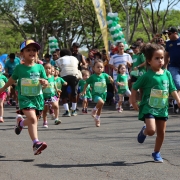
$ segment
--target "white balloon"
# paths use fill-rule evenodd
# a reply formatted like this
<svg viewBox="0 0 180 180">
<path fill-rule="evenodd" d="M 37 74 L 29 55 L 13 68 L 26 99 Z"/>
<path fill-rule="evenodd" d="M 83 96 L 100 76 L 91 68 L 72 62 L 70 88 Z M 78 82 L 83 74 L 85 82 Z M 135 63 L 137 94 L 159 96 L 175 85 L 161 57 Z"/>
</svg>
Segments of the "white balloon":
<svg viewBox="0 0 180 180">
<path fill-rule="evenodd" d="M 125 40 L 124 37 L 123 39 L 122 37 L 121 42 L 123 42 L 124 44 Z"/>
<path fill-rule="evenodd" d="M 114 13 L 114 17 L 117 17 L 118 15 L 118 13 Z"/>
<path fill-rule="evenodd" d="M 112 22 L 114 21 L 110 20 L 109 19 L 108 24 L 112 24 Z"/>
<path fill-rule="evenodd" d="M 118 33 L 121 35 L 123 35 L 123 32 L 121 31 Z"/>
<path fill-rule="evenodd" d="M 118 28 L 122 27 L 118 24 L 115 26 Z"/>
<path fill-rule="evenodd" d="M 124 45 L 125 49 L 128 49 L 128 47 L 129 49 L 128 44 L 126 44 Z"/>
</svg>

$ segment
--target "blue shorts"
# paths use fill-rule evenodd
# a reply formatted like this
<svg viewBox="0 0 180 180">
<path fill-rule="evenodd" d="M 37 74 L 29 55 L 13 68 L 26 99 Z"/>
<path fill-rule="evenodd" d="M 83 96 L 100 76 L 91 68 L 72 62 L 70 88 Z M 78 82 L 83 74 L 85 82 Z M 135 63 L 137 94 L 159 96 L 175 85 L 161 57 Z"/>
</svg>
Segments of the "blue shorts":
<svg viewBox="0 0 180 180">
<path fill-rule="evenodd" d="M 149 113 L 144 115 L 144 120 L 147 119 L 148 119 L 152 118 L 156 120 L 162 120 L 167 121 L 168 119 L 168 117 L 157 117 Z"/>
<path fill-rule="evenodd" d="M 168 69 L 170 72 L 174 81 L 175 85 L 178 91 L 179 89 L 180 91 L 180 68 L 176 67 L 169 67 Z"/>
<path fill-rule="evenodd" d="M 93 96 L 93 101 L 96 103 L 98 103 L 99 100 L 105 101 L 101 98 L 102 97 L 96 96 L 94 98 Z"/>
</svg>

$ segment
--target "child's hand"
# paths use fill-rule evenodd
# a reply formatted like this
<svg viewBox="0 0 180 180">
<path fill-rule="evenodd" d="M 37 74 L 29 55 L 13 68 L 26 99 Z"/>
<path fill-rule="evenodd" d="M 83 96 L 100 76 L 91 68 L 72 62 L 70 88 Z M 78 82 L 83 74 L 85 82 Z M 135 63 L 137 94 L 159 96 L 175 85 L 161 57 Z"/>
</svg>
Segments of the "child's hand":
<svg viewBox="0 0 180 180">
<path fill-rule="evenodd" d="M 137 102 L 133 102 L 132 104 L 133 108 L 137 111 L 139 111 L 139 106 L 138 108 Z"/>
<path fill-rule="evenodd" d="M 83 92 L 80 93 L 81 96 L 83 96 L 87 93 L 83 91 Z"/>
<path fill-rule="evenodd" d="M 48 81 L 44 79 L 39 79 L 40 84 L 43 86 L 47 86 L 48 85 Z"/>
<path fill-rule="evenodd" d="M 112 84 L 114 81 L 110 75 L 109 78 L 109 79 Z"/>
</svg>

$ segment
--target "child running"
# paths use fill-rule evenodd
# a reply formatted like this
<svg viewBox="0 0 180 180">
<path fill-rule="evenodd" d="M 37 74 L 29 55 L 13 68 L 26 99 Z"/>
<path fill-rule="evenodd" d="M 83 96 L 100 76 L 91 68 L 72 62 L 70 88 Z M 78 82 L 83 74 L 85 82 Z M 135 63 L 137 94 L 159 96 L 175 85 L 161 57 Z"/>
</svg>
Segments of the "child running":
<svg viewBox="0 0 180 180">
<path fill-rule="evenodd" d="M 86 84 L 84 85 L 84 89 L 82 93 L 80 94 L 85 95 L 86 93 L 86 89 L 89 83 L 92 87 L 92 94 L 93 100 L 96 104 L 97 103 L 93 110 L 92 111 L 92 117 L 96 118 L 94 119 L 95 121 L 96 127 L 99 127 L 100 125 L 100 116 L 102 109 L 103 106 L 106 99 L 107 91 L 107 83 L 111 82 L 112 83 L 113 83 L 113 79 L 108 74 L 104 73 L 103 74 L 104 68 L 103 61 L 99 60 L 97 60 L 94 62 L 93 71 L 94 69 L 94 74 L 89 77 L 86 81 Z"/>
<path fill-rule="evenodd" d="M 143 127 L 138 135 L 137 139 L 139 143 L 143 143 L 147 135 L 152 136 L 156 133 L 157 135 L 155 144 L 154 151 L 152 155 L 154 162 L 163 162 L 160 152 L 161 147 L 164 139 L 166 127 L 166 122 L 168 119 L 168 100 L 169 92 L 177 101 L 180 108 L 180 100 L 177 93 L 176 88 L 172 79 L 170 72 L 162 68 L 164 64 L 164 49 L 161 45 L 153 44 L 147 44 L 142 48 L 142 52 L 145 56 L 147 65 L 149 70 L 135 82 L 132 88 L 132 102 L 134 109 L 139 110 L 139 120 L 144 121 L 146 125 Z M 136 93 L 139 88 L 142 88 L 143 93 L 142 100 L 140 104 L 139 109 L 136 102 Z"/>
<path fill-rule="evenodd" d="M 3 117 L 4 111 L 4 102 L 6 98 L 8 92 L 7 88 L 5 91 L 0 94 L 0 123 L 3 123 L 4 121 Z M 2 73 L 3 68 L 1 64 L 0 65 L 0 88 L 2 88 L 8 80 Z"/>
<path fill-rule="evenodd" d="M 18 80 L 18 97 L 19 105 L 22 115 L 23 113 L 26 117 L 25 121 L 20 114 L 19 116 L 18 114 L 17 120 L 17 124 L 15 128 L 15 132 L 18 136 L 20 134 L 22 129 L 24 126 L 28 126 L 28 130 L 31 140 L 32 138 L 33 143 L 33 147 L 34 155 L 37 155 L 41 153 L 47 146 L 48 145 L 44 142 L 40 142 L 38 139 L 37 127 L 37 123 L 38 119 L 37 118 L 41 113 L 43 109 L 44 104 L 44 100 L 42 92 L 42 86 L 40 85 L 46 86 L 48 82 L 46 81 L 47 77 L 44 70 L 43 66 L 34 62 L 37 57 L 37 53 L 40 48 L 39 44 L 35 42 L 32 40 L 25 40 L 20 46 L 21 54 L 22 58 L 23 56 L 24 64 L 21 64 L 17 65 L 12 75 L 9 79 L 7 83 L 0 89 L 0 93 L 4 92 L 6 89 Z"/>
<path fill-rule="evenodd" d="M 54 112 L 54 116 L 55 114 L 54 120 L 54 124 L 57 125 L 61 123 L 62 122 L 58 119 L 59 115 L 59 111 L 58 98 L 55 96 L 56 94 L 57 89 L 56 89 L 54 77 L 52 74 L 52 65 L 49 63 L 45 64 L 44 66 L 48 80 L 48 85 L 43 89 L 43 93 L 45 102 L 43 113 L 43 127 L 48 128 L 47 119 L 47 115 L 48 109 L 51 105 Z"/>
<path fill-rule="evenodd" d="M 128 96 L 129 98 L 129 102 L 131 105 L 131 91 L 129 90 L 128 83 L 128 79 L 129 77 L 126 72 L 127 72 L 126 67 L 125 65 L 121 64 L 118 67 L 118 74 L 116 82 L 117 82 L 118 88 L 119 99 L 118 106 L 118 112 L 122 113 L 121 112 L 123 111 L 122 106 L 122 104 L 124 100 L 124 95 Z"/>
<path fill-rule="evenodd" d="M 89 84 L 86 89 L 86 93 L 85 95 L 80 97 L 80 100 L 81 98 L 83 102 L 82 103 L 82 108 L 83 106 L 82 113 L 86 113 L 88 112 L 87 107 L 88 109 L 88 101 L 91 101 L 92 99 L 91 91 L 90 86 Z M 85 83 L 86 85 L 86 80 L 89 78 L 90 74 L 91 73 L 87 70 L 83 70 L 81 71 L 82 73 L 82 77 L 83 79 L 79 81 L 80 94 L 82 91 L 83 93 L 84 87 Z"/>
</svg>

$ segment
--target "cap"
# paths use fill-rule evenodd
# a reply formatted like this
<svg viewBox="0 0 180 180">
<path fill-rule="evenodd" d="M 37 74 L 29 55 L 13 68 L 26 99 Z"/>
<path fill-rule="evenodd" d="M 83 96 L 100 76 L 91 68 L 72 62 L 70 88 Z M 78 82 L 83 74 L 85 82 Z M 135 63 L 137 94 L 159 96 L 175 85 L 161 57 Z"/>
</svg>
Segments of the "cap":
<svg viewBox="0 0 180 180">
<path fill-rule="evenodd" d="M 71 45 L 73 46 L 80 47 L 79 43 L 76 42 Z"/>
<path fill-rule="evenodd" d="M 133 53 L 133 51 L 134 50 L 130 49 L 129 48 L 128 53 Z"/>
<path fill-rule="evenodd" d="M 33 40 L 31 39 L 27 40 L 25 40 L 20 46 L 20 51 L 21 51 L 29 45 L 31 44 L 35 46 L 37 50 L 40 50 L 40 45 Z"/>
<path fill-rule="evenodd" d="M 171 27 L 168 29 L 168 32 L 174 33 L 179 31 L 174 27 Z"/>
<path fill-rule="evenodd" d="M 135 49 L 135 48 L 139 47 L 139 45 L 135 43 L 130 46 L 131 49 Z"/>
</svg>

